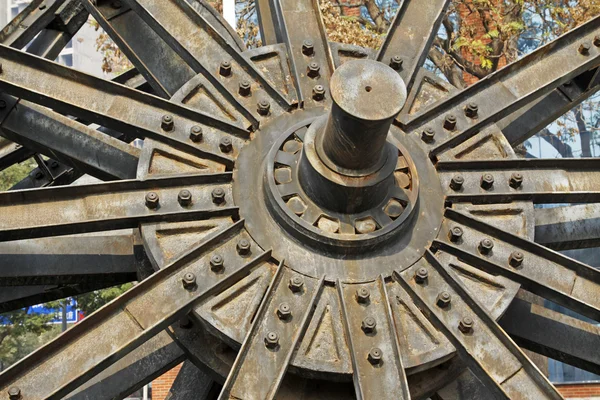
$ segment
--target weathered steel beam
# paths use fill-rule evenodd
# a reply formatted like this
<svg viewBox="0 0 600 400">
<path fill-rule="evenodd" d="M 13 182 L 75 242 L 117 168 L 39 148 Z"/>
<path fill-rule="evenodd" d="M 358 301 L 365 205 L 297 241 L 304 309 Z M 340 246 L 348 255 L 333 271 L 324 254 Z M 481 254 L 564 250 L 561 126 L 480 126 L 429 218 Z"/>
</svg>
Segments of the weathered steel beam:
<svg viewBox="0 0 600 400">
<path fill-rule="evenodd" d="M 547 247 L 557 250 L 563 250 L 596 247 L 600 246 L 600 204 L 585 204 L 550 208 L 537 208 L 534 210 L 535 214 L 535 241 Z"/>
<path fill-rule="evenodd" d="M 529 398 L 542 399 L 563 399 L 556 389 L 490 316 L 470 295 L 467 289 L 450 268 L 441 264 L 431 252 L 427 251 L 425 257 L 408 269 L 394 274 L 395 278 L 408 293 L 416 304 L 445 335 L 456 348 L 463 361 L 497 399 L 512 399 L 525 392 Z M 427 277 L 425 283 L 414 278 L 420 268 L 424 270 Z"/>
<path fill-rule="evenodd" d="M 31 41 L 54 20 L 57 11 L 65 2 L 65 0 L 34 0 L 26 6 L 24 10 L 20 13 L 0 32 L 0 43 L 20 49 L 25 47 Z"/>
<path fill-rule="evenodd" d="M 499 274 L 521 284 L 523 288 L 533 293 L 595 320 L 600 322 L 600 271 L 589 266 L 569 258 L 540 245 L 511 234 L 453 209 L 446 209 L 445 218 L 438 238 L 434 243 L 434 247 L 451 254 L 472 266 L 493 274 Z"/>
<path fill-rule="evenodd" d="M 185 361 L 165 399 L 166 400 L 190 400 L 194 399 L 203 400 L 208 400 L 212 394 L 214 383 L 211 377 L 198 368 L 190 361 Z"/>
<path fill-rule="evenodd" d="M 278 41 L 277 32 L 278 28 L 276 20 L 272 10 L 272 0 L 256 0 L 255 5 L 257 12 L 257 19 L 258 19 L 261 37 L 264 45 L 271 45 L 279 43 Z"/>
<path fill-rule="evenodd" d="M 6 169 L 14 164 L 19 163 L 33 156 L 34 152 L 16 143 L 10 141 L 4 138 L 0 138 L 0 171 Z"/>
<path fill-rule="evenodd" d="M 513 338 L 518 345 L 529 350 L 591 372 L 600 375 L 600 328 L 587 322 L 567 316 L 538 305 L 515 298 L 499 322 L 500 326 Z"/>
</svg>

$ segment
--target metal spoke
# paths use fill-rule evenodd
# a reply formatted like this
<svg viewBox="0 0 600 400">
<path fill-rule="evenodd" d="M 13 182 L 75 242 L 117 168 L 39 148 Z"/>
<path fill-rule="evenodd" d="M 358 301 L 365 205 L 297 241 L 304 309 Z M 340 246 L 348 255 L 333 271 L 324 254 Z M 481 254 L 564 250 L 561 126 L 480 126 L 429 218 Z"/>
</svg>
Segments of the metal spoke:
<svg viewBox="0 0 600 400">
<path fill-rule="evenodd" d="M 427 145 L 432 157 L 467 140 L 486 126 L 503 118 L 518 109 L 546 94 L 583 72 L 597 67 L 600 63 L 600 49 L 592 44 L 596 35 L 600 34 L 600 16 L 564 35 L 555 41 L 537 50 L 449 98 L 415 115 L 402 116 L 400 122 L 404 130 L 420 135 L 427 129 L 433 129 L 435 136 Z M 585 50 L 581 50 L 581 45 L 588 46 Z"/>
<path fill-rule="evenodd" d="M 150 178 L 143 181 L 135 180 L 77 186 L 71 186 L 33 190 L 4 192 L 0 194 L 0 213 L 5 216 L 0 225 L 0 241 L 130 228 L 137 227 L 142 223 L 157 221 L 178 221 L 207 218 L 212 216 L 235 215 L 238 209 L 228 205 L 232 203 L 231 196 L 230 173 L 158 178 Z M 191 203 L 180 204 L 179 194 L 184 189 L 191 193 Z M 224 196 L 218 200 L 213 200 L 211 191 L 217 188 L 223 191 Z"/>
<path fill-rule="evenodd" d="M 395 278 L 431 320 L 446 336 L 456 348 L 461 358 L 497 398 L 506 399 L 522 398 L 527 399 L 559 399 L 563 398 L 547 379 L 522 352 L 489 315 L 469 294 L 467 290 L 450 269 L 439 262 L 432 253 L 427 252 L 425 257 L 404 272 L 395 272 Z M 415 276 L 420 269 L 424 269 L 427 276 L 426 280 L 417 282 Z"/>
<path fill-rule="evenodd" d="M 190 400 L 194 399 L 199 400 L 207 400 L 212 393 L 212 390 L 214 383 L 211 377 L 198 368 L 190 361 L 186 361 L 179 372 L 165 400 Z"/>
<path fill-rule="evenodd" d="M 248 133 L 242 128 L 183 106 L 98 78 L 71 69 L 4 46 L 0 46 L 0 59 L 3 69 L 0 75 L 0 87 L 9 93 L 57 110 L 119 131 L 128 130 L 141 138 L 148 137 L 196 155 L 231 165 Z M 190 131 L 195 125 L 205 130 L 201 142 L 193 142 L 190 138 Z M 231 143 L 232 150 L 222 151 L 219 146 L 221 139 L 226 137 Z M 78 92 L 86 94 L 75 97 L 71 95 Z M 239 136 L 225 136 L 225 132 Z"/>
<path fill-rule="evenodd" d="M 233 366 L 219 398 L 224 399 L 236 398 L 253 399 L 274 399 L 299 340 L 307 326 L 323 287 L 323 279 L 319 280 L 301 276 L 284 266 L 282 262 L 263 301 Z"/>
<path fill-rule="evenodd" d="M 600 202 L 600 158 L 592 158 L 562 159 L 520 159 L 464 161 L 440 161 L 437 166 L 447 200 L 452 202 L 499 203 L 523 200 L 530 200 L 536 203 L 575 203 Z M 459 183 L 461 177 L 464 183 Z"/>
<path fill-rule="evenodd" d="M 343 318 L 345 325 L 348 345 L 350 349 L 353 366 L 353 378 L 357 399 L 376 399 L 385 398 L 393 394 L 396 399 L 411 399 L 402 362 L 399 345 L 390 307 L 390 299 L 386 289 L 384 280 L 381 276 L 377 281 L 371 283 L 356 285 L 348 285 L 337 282 L 339 295 L 341 300 Z"/>
<path fill-rule="evenodd" d="M 551 208 L 539 208 L 535 209 L 535 241 L 538 243 L 555 250 L 564 250 L 597 247 L 600 245 L 600 204 L 595 203 L 591 204 L 577 205 Z"/>
<path fill-rule="evenodd" d="M 457 257 L 468 264 L 494 274 L 499 274 L 519 283 L 527 290 L 600 322 L 600 271 L 555 252 L 537 244 L 513 235 L 452 209 L 447 209 L 444 222 L 434 246 Z"/>
<path fill-rule="evenodd" d="M 250 270 L 268 260 L 271 253 L 264 253 L 249 261 L 237 255 L 236 246 L 238 238 L 248 236 L 240 232 L 243 227 L 243 220 L 224 231 L 211 235 L 196 248 L 188 252 L 69 330 L 59 337 L 6 371 L 2 375 L 2 393 L 6 393 L 9 387 L 17 387 L 27 399 L 59 399 L 71 392 L 98 373 L 155 335 L 189 311 L 200 300 L 218 292 L 239 279 Z M 212 251 L 218 251 L 227 262 L 222 273 L 216 273 L 208 267 Z M 61 369 L 53 368 L 60 363 Z M 148 309 L 152 304 L 152 312 Z"/>
<path fill-rule="evenodd" d="M 388 32 L 386 39 L 378 53 L 377 60 L 387 64 L 398 71 L 407 86 L 407 91 L 410 93 L 418 73 L 427 58 L 431 45 L 437 34 L 443 18 L 450 3 L 450 0 L 437 0 L 424 2 L 417 0 L 406 0 L 401 3 L 394 20 Z"/>
<path fill-rule="evenodd" d="M 264 45 L 272 45 L 278 43 L 277 32 L 277 22 L 271 8 L 271 0 L 256 0 L 255 3 L 260 30 L 261 38 Z"/>
</svg>

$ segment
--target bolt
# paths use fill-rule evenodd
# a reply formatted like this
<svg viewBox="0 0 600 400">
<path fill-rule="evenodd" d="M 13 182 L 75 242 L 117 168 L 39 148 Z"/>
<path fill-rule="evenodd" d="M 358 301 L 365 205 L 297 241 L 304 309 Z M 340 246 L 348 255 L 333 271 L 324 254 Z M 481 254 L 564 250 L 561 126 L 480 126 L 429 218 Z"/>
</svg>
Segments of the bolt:
<svg viewBox="0 0 600 400">
<path fill-rule="evenodd" d="M 243 96 L 249 96 L 251 92 L 251 84 L 248 80 L 244 80 L 240 82 L 239 87 L 239 94 Z"/>
<path fill-rule="evenodd" d="M 399 56 L 397 55 L 392 57 L 391 57 L 389 65 L 392 69 L 397 70 L 401 69 L 403 64 L 403 59 Z"/>
<path fill-rule="evenodd" d="M 282 320 L 286 320 L 290 318 L 292 314 L 291 313 L 291 308 L 288 303 L 283 302 L 278 306 L 277 313 L 278 317 Z"/>
<path fill-rule="evenodd" d="M 600 36 L 595 36 L 593 40 L 593 42 L 594 46 L 599 47 L 600 47 Z"/>
<path fill-rule="evenodd" d="M 159 197 L 157 193 L 155 192 L 150 192 L 146 194 L 145 199 L 145 203 L 147 207 L 151 209 L 155 209 L 158 207 L 159 203 Z"/>
<path fill-rule="evenodd" d="M 196 278 L 195 274 L 191 273 L 187 273 L 183 276 L 182 281 L 183 286 L 186 290 L 190 290 L 193 289 L 196 285 Z"/>
<path fill-rule="evenodd" d="M 171 115 L 164 115 L 162 118 L 161 124 L 161 128 L 165 131 L 172 131 L 174 127 L 174 123 L 173 118 Z"/>
<path fill-rule="evenodd" d="M 38 8 L 40 9 L 38 10 L 43 10 L 47 8 L 48 7 L 44 4 L 40 5 Z"/>
<path fill-rule="evenodd" d="M 461 228 L 457 226 L 451 228 L 449 233 L 449 237 L 452 242 L 456 242 L 463 236 L 463 232 L 462 228 Z"/>
<path fill-rule="evenodd" d="M 320 85 L 316 85 L 313 89 L 313 99 L 317 101 L 322 101 L 325 97 L 325 90 L 324 86 Z"/>
<path fill-rule="evenodd" d="M 492 250 L 494 246 L 494 244 L 492 240 L 488 238 L 485 238 L 480 241 L 479 246 L 479 251 L 483 254 L 489 254 Z"/>
<path fill-rule="evenodd" d="M 436 302 L 437 306 L 441 308 L 445 308 L 449 306 L 451 302 L 451 295 L 446 291 L 442 291 L 437 297 Z"/>
<path fill-rule="evenodd" d="M 429 127 L 424 130 L 421 137 L 424 142 L 429 143 L 433 142 L 435 136 L 435 132 L 433 128 Z"/>
<path fill-rule="evenodd" d="M 494 178 L 492 174 L 486 173 L 487 174 L 483 174 L 480 182 L 480 186 L 484 189 L 487 190 L 491 189 L 494 183 Z"/>
<path fill-rule="evenodd" d="M 50 168 L 55 169 L 59 167 L 59 163 L 57 161 L 53 160 L 50 164 Z"/>
<path fill-rule="evenodd" d="M 367 317 L 362 321 L 361 328 L 365 333 L 372 333 L 375 331 L 376 327 L 376 320 L 372 317 Z"/>
<path fill-rule="evenodd" d="M 219 72 L 221 76 L 227 77 L 231 76 L 232 68 L 231 62 L 229 61 L 222 61 L 220 65 Z"/>
<path fill-rule="evenodd" d="M 7 105 L 6 101 L 4 100 L 0 100 L 0 109 L 5 109 Z"/>
<path fill-rule="evenodd" d="M 378 348 L 372 348 L 369 352 L 367 357 L 369 362 L 373 365 L 377 365 L 381 363 L 382 359 L 382 351 Z"/>
<path fill-rule="evenodd" d="M 223 204 L 225 201 L 225 193 L 224 189 L 220 188 L 214 188 L 211 194 L 213 203 L 218 204 Z"/>
<path fill-rule="evenodd" d="M 278 347 L 279 343 L 279 335 L 275 332 L 270 332 L 265 336 L 264 343 L 265 341 L 265 346 L 270 349 L 274 349 Z"/>
<path fill-rule="evenodd" d="M 112 8 L 117 9 L 121 8 L 122 6 L 122 1 L 120 0 L 116 0 L 111 3 Z"/>
<path fill-rule="evenodd" d="M 228 137 L 222 137 L 219 143 L 220 150 L 224 153 L 228 153 L 232 151 L 233 149 L 233 147 L 231 139 Z"/>
<path fill-rule="evenodd" d="M 197 143 L 202 141 L 203 139 L 203 131 L 201 126 L 195 125 L 190 130 L 189 138 L 194 142 Z"/>
<path fill-rule="evenodd" d="M 425 283 L 428 278 L 428 271 L 426 268 L 422 267 L 418 269 L 415 274 L 415 281 L 418 283 Z"/>
<path fill-rule="evenodd" d="M 258 102 L 257 110 L 260 115 L 265 116 L 269 114 L 270 109 L 270 105 L 269 101 L 265 100 L 262 100 Z"/>
<path fill-rule="evenodd" d="M 310 40 L 304 40 L 302 47 L 302 53 L 305 55 L 310 56 L 314 54 L 314 45 L 312 41 Z"/>
<path fill-rule="evenodd" d="M 44 176 L 42 172 L 38 170 L 38 171 L 35 172 L 35 179 L 38 180 L 42 179 Z"/>
<path fill-rule="evenodd" d="M 216 272 L 221 271 L 224 267 L 224 260 L 222 256 L 218 254 L 216 254 L 211 257 L 210 262 L 210 266 L 212 271 Z"/>
<path fill-rule="evenodd" d="M 314 62 L 313 62 L 308 65 L 308 70 L 307 75 L 312 78 L 315 78 L 319 76 L 320 74 L 320 67 L 318 63 Z"/>
<path fill-rule="evenodd" d="M 465 109 L 465 115 L 470 118 L 476 118 L 478 114 L 478 106 L 476 103 L 472 103 L 472 102 L 468 104 Z"/>
<path fill-rule="evenodd" d="M 588 42 L 584 42 L 579 46 L 578 50 L 581 55 L 589 55 L 589 54 L 591 47 L 590 43 Z"/>
<path fill-rule="evenodd" d="M 455 116 L 451 114 L 446 116 L 444 122 L 443 126 L 446 130 L 453 131 L 456 127 L 457 120 Z"/>
<path fill-rule="evenodd" d="M 523 181 L 523 177 L 522 173 L 521 173 L 516 172 L 511 175 L 509 183 L 512 188 L 518 188 L 522 185 Z"/>
<path fill-rule="evenodd" d="M 298 276 L 294 276 L 296 277 L 291 278 L 289 283 L 289 287 L 292 291 L 293 292 L 298 293 L 296 292 L 301 292 L 304 285 L 304 281 L 302 277 Z"/>
<path fill-rule="evenodd" d="M 251 246 L 250 241 L 244 238 L 239 240 L 236 246 L 236 247 L 238 254 L 243 255 L 249 255 Z"/>
<path fill-rule="evenodd" d="M 464 179 L 463 176 L 459 175 L 455 175 L 451 180 L 450 184 L 450 188 L 454 190 L 455 191 L 457 191 L 461 189 L 464 183 Z"/>
<path fill-rule="evenodd" d="M 356 295 L 356 296 L 358 303 L 364 304 L 368 302 L 370 298 L 370 291 L 366 288 L 361 288 L 357 290 Z"/>
<path fill-rule="evenodd" d="M 463 334 L 467 334 L 472 332 L 473 330 L 474 320 L 470 317 L 464 317 L 459 323 L 459 329 Z"/>
<path fill-rule="evenodd" d="M 186 207 L 190 205 L 192 201 L 192 195 L 190 191 L 186 189 L 184 189 L 179 192 L 178 197 L 178 201 L 181 206 Z"/>
<path fill-rule="evenodd" d="M 21 399 L 21 392 L 20 388 L 16 387 L 10 387 L 8 391 L 9 399 L 12 400 L 16 400 Z"/>
<path fill-rule="evenodd" d="M 179 322 L 180 329 L 181 328 L 186 329 L 190 329 L 193 325 L 192 321 L 191 320 L 188 316 L 184 316 L 186 317 L 181 318 Z"/>
<path fill-rule="evenodd" d="M 517 268 L 521 266 L 524 260 L 524 255 L 522 252 L 518 251 L 513 251 L 515 252 L 512 252 L 509 258 L 509 265 L 515 268 Z"/>
</svg>

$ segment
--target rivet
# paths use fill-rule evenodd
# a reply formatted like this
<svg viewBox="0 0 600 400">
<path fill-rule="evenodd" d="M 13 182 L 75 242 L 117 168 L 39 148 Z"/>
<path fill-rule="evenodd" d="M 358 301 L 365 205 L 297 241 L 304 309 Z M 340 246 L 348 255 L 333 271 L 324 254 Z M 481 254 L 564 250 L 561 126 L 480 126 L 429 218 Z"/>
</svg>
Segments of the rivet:
<svg viewBox="0 0 600 400">
<path fill-rule="evenodd" d="M 382 353 L 381 349 L 377 348 L 372 348 L 369 352 L 367 358 L 369 362 L 373 365 L 377 365 L 381 363 L 382 359 Z"/>
<path fill-rule="evenodd" d="M 228 153 L 232 151 L 233 147 L 232 140 L 228 137 L 222 137 L 219 143 L 220 150 L 224 153 Z"/>
<path fill-rule="evenodd" d="M 155 192 L 150 192 L 146 194 L 145 199 L 145 203 L 147 207 L 151 209 L 155 209 L 158 207 L 159 203 L 159 197 L 157 193 Z"/>
<path fill-rule="evenodd" d="M 320 85 L 316 85 L 313 89 L 313 99 L 317 101 L 322 101 L 325 97 L 325 90 L 324 86 Z"/>
<path fill-rule="evenodd" d="M 445 308 L 449 306 L 451 302 L 451 295 L 446 291 L 442 291 L 437 297 L 436 302 L 437 306 L 441 308 Z"/>
<path fill-rule="evenodd" d="M 517 268 L 521 266 L 524 260 L 524 255 L 522 252 L 518 251 L 513 251 L 509 257 L 509 265 L 513 267 L 513 268 Z"/>
<path fill-rule="evenodd" d="M 183 287 L 188 290 L 189 290 L 193 289 L 196 285 L 196 278 L 195 274 L 191 273 L 187 273 L 183 275 L 182 281 Z"/>
<path fill-rule="evenodd" d="M 357 290 L 356 295 L 356 296 L 358 303 L 364 304 L 368 302 L 370 298 L 370 291 L 366 288 L 361 288 Z"/>
<path fill-rule="evenodd" d="M 457 191 L 461 189 L 464 183 L 464 179 L 462 175 L 456 175 L 452 177 L 450 184 L 450 188 L 455 191 Z"/>
<path fill-rule="evenodd" d="M 178 197 L 178 201 L 181 206 L 186 207 L 190 205 L 192 201 L 192 195 L 190 191 L 186 189 L 184 189 L 179 192 Z"/>
<path fill-rule="evenodd" d="M 463 229 L 457 226 L 451 228 L 449 233 L 449 237 L 452 242 L 457 242 L 463 235 Z"/>
<path fill-rule="evenodd" d="M 265 345 L 266 347 L 270 349 L 274 349 L 278 347 L 279 343 L 279 335 L 275 332 L 268 332 L 264 339 Z"/>
<path fill-rule="evenodd" d="M 299 276 L 296 276 L 291 278 L 289 283 L 289 287 L 292 291 L 296 293 L 302 291 L 303 285 L 304 287 L 304 282 L 303 278 Z"/>
<path fill-rule="evenodd" d="M 444 122 L 443 127 L 447 130 L 452 131 L 456 128 L 457 120 L 455 116 L 451 114 L 446 116 Z"/>
<path fill-rule="evenodd" d="M 492 250 L 494 246 L 494 244 L 492 240 L 488 238 L 485 238 L 480 241 L 479 246 L 479 251 L 483 254 L 489 254 Z"/>
<path fill-rule="evenodd" d="M 430 127 L 423 130 L 421 137 L 424 142 L 429 143 L 433 142 L 435 135 L 435 130 L 432 128 Z"/>
<path fill-rule="evenodd" d="M 224 260 L 222 256 L 218 254 L 215 254 L 211 256 L 210 263 L 211 270 L 215 272 L 220 271 L 224 268 Z"/>
<path fill-rule="evenodd" d="M 467 334 L 472 332 L 473 330 L 474 322 L 472 318 L 470 317 L 464 317 L 459 323 L 459 329 L 462 333 Z"/>
<path fill-rule="evenodd" d="M 391 57 L 389 65 L 392 69 L 397 70 L 401 69 L 403 64 L 403 60 L 400 56 L 396 55 L 392 57 Z"/>
<path fill-rule="evenodd" d="M 172 131 L 174 127 L 174 121 L 172 116 L 170 115 L 165 115 L 162 117 L 161 124 L 161 128 L 165 131 Z"/>
<path fill-rule="evenodd" d="M 492 174 L 486 173 L 487 174 L 483 174 L 481 178 L 480 185 L 483 189 L 487 190 L 491 189 L 494 183 L 494 178 Z"/>
<path fill-rule="evenodd" d="M 213 203 L 217 204 L 221 204 L 225 202 L 225 192 L 223 188 L 216 188 L 212 191 L 211 195 Z"/>
<path fill-rule="evenodd" d="M 420 268 L 418 268 L 415 274 L 415 278 L 414 276 L 416 282 L 421 284 L 425 282 L 428 278 L 428 271 L 426 268 L 422 267 Z"/>
<path fill-rule="evenodd" d="M 248 255 L 250 252 L 251 245 L 249 240 L 244 238 L 243 238 L 238 241 L 238 242 L 236 246 L 236 249 L 239 255 Z"/>
<path fill-rule="evenodd" d="M 279 304 L 278 308 L 277 309 L 277 314 L 279 318 L 279 319 L 286 320 L 290 318 L 292 314 L 291 313 L 291 308 L 288 303 L 282 302 L 284 303 Z"/>
<path fill-rule="evenodd" d="M 202 141 L 203 139 L 203 130 L 201 126 L 195 125 L 190 130 L 189 138 L 194 142 L 197 143 Z"/>
<path fill-rule="evenodd" d="M 376 327 L 376 320 L 372 317 L 368 317 L 364 318 L 361 324 L 361 329 L 366 333 L 372 333 L 375 331 Z"/>
</svg>

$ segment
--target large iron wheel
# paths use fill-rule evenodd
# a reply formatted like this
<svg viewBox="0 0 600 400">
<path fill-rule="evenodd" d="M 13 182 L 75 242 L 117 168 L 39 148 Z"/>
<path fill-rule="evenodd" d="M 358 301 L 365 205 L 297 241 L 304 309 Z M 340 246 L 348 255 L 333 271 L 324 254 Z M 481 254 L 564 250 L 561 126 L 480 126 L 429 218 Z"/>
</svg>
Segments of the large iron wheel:
<svg viewBox="0 0 600 400">
<path fill-rule="evenodd" d="M 561 395 L 518 346 L 599 373 L 598 328 L 523 300 L 527 291 L 600 322 L 600 272 L 554 251 L 596 246 L 600 237 L 600 159 L 521 159 L 512 148 L 599 89 L 600 17 L 464 90 L 457 90 L 422 68 L 448 0 L 404 0 L 381 51 L 328 42 L 315 0 L 257 0 L 264 47 L 249 51 L 213 10 L 202 2 L 179 0 L 36 0 L 0 34 L 0 127 L 3 138 L 0 163 L 3 168 L 38 153 L 39 168 L 17 188 L 0 194 L 0 308 L 5 311 L 137 279 L 140 284 L 0 375 L 0 399 L 121 398 L 183 360 L 187 360 L 173 390 L 174 398 L 211 398 L 221 389 L 220 398 L 251 399 L 277 398 L 444 399 L 467 398 L 560 399 Z M 51 62 L 90 13 L 137 68 L 109 82 Z M 66 185 L 86 173 L 106 182 L 86 185 Z M 137 137 L 145 140 L 141 150 L 128 144 Z M 539 204 L 562 204 L 556 208 L 533 209 Z"/>
</svg>

